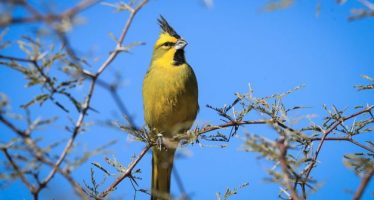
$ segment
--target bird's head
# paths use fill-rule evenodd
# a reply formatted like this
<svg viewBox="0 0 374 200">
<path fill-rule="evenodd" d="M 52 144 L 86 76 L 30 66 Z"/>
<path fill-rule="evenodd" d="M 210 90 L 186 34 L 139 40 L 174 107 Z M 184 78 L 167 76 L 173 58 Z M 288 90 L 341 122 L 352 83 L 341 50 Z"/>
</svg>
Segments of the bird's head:
<svg viewBox="0 0 374 200">
<path fill-rule="evenodd" d="M 153 58 L 153 62 L 157 62 L 162 65 L 166 66 L 171 65 L 177 66 L 186 63 L 184 55 L 184 48 L 188 43 L 179 36 L 176 32 L 168 23 L 164 17 L 160 16 L 158 20 L 161 30 L 160 36 L 156 43 L 154 47 Z"/>
</svg>

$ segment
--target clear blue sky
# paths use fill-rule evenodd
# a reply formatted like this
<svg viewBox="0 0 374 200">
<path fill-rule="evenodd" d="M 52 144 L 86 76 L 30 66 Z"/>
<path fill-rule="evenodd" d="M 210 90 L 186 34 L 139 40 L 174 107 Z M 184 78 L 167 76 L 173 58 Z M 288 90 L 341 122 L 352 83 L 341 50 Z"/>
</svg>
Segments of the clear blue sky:
<svg viewBox="0 0 374 200">
<path fill-rule="evenodd" d="M 125 78 L 124 85 L 120 91 L 121 96 L 138 125 L 144 125 L 141 95 L 141 83 L 151 58 L 153 44 L 158 37 L 159 29 L 156 20 L 161 13 L 176 30 L 189 44 L 186 49 L 187 60 L 194 69 L 199 83 L 199 101 L 201 109 L 195 124 L 219 123 L 219 117 L 204 105 L 222 106 L 231 102 L 235 92 L 247 92 L 249 82 L 259 97 L 288 90 L 303 83 L 306 87 L 286 98 L 286 105 L 301 105 L 311 107 L 304 111 L 295 113 L 295 116 L 302 116 L 308 113 L 317 115 L 316 121 L 325 115 L 321 105 L 335 105 L 339 108 L 351 108 L 357 105 L 373 104 L 374 96 L 372 91 L 357 92 L 352 85 L 367 83 L 359 76 L 365 74 L 374 77 L 374 23 L 373 19 L 366 19 L 354 22 L 348 22 L 349 9 L 360 5 L 351 0 L 344 6 L 337 5 L 334 1 L 322 1 L 320 17 L 315 16 L 316 1 L 298 1 L 289 9 L 267 13 L 260 10 L 267 1 L 214 1 L 214 6 L 208 10 L 199 0 L 191 1 L 152 0 L 136 17 L 125 42 L 143 41 L 147 44 L 133 49 L 131 54 L 121 54 L 103 75 L 104 79 L 110 82 L 115 72 L 119 72 Z M 227 148 L 205 147 L 190 145 L 183 149 L 190 156 L 176 161 L 176 165 L 187 191 L 195 199 L 215 199 L 215 192 L 225 193 L 226 187 L 237 187 L 245 182 L 249 182 L 249 187 L 239 191 L 232 199 L 276 199 L 279 189 L 278 185 L 265 183 L 266 169 L 272 166 L 269 162 L 257 159 L 258 154 L 240 151 L 245 131 L 274 138 L 276 134 L 263 127 L 247 127 L 240 131 L 238 137 L 231 140 Z M 94 71 L 102 62 L 114 46 L 114 42 L 107 36 L 110 31 L 118 36 L 126 19 L 126 13 L 116 13 L 109 7 L 98 5 L 80 14 L 87 21 L 70 32 L 69 37 L 74 48 L 90 59 L 99 58 L 90 70 Z M 318 168 L 311 173 L 323 184 L 317 193 L 311 195 L 309 199 L 349 199 L 353 197 L 346 190 L 356 190 L 359 180 L 354 173 L 343 166 L 343 154 L 360 151 L 356 147 L 343 143 L 330 142 L 324 146 Z M 112 140 L 118 141 L 106 155 L 96 155 L 72 174 L 82 185 L 84 180 L 89 183 L 89 170 L 91 162 L 105 163 L 104 157 L 114 157 L 124 164 L 129 163 L 131 156 L 138 153 L 144 145 L 136 142 L 129 142 L 127 135 L 113 129 L 94 126 L 78 137 L 78 146 L 72 156 L 78 155 L 83 150 L 92 149 Z M 26 89 L 24 77 L 13 70 L 0 66 L 0 92 L 7 94 L 11 100 L 13 112 L 24 113 L 18 106 L 42 91 L 38 88 Z M 69 138 L 63 127 L 70 122 L 65 113 L 48 102 L 42 108 L 37 105 L 32 108 L 34 118 L 40 117 L 61 116 L 55 124 L 35 133 L 46 138 L 43 144 L 47 144 L 57 138 Z M 94 95 L 92 105 L 99 113 L 90 112 L 88 122 L 109 119 L 122 120 L 119 115 L 113 115 L 116 107 L 109 94 L 99 87 Z M 71 189 L 61 177 L 57 176 L 42 193 L 43 199 L 62 199 L 70 197 Z M 0 190 L 0 199 L 30 199 L 31 197 L 25 186 L 19 181 L 15 181 L 11 186 Z M 142 188 L 150 188 L 151 155 L 149 153 L 137 166 L 142 169 L 141 180 L 137 181 Z M 33 27 L 13 26 L 4 39 L 10 40 L 19 39 L 21 34 L 29 33 Z M 133 191 L 127 179 L 118 188 L 112 197 L 132 198 Z M 0 124 L 1 142 L 7 141 L 15 135 Z M 9 49 L 1 50 L 1 54 L 23 56 L 14 46 Z M 77 1 L 65 1 L 55 7 L 62 10 L 75 4 Z M 73 90 L 74 94 L 85 93 L 88 89 L 86 84 Z M 367 189 L 364 199 L 369 199 L 374 187 L 372 182 Z M 147 195 L 139 193 L 137 199 L 148 199 Z M 172 189 L 175 193 L 180 194 L 174 183 Z M 73 112 L 70 117 L 77 119 L 77 114 Z M 23 122 L 14 122 L 23 127 Z M 366 135 L 367 140 L 374 139 Z M 19 15 L 25 14 L 17 10 Z M 202 141 L 206 144 L 216 144 Z M 46 172 L 40 174 L 45 177 Z"/>
</svg>

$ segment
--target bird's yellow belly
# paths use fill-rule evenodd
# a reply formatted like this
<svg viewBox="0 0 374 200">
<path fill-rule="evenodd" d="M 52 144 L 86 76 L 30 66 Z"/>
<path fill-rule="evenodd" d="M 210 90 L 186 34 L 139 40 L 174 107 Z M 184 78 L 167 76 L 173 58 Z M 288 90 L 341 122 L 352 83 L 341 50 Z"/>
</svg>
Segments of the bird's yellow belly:
<svg viewBox="0 0 374 200">
<path fill-rule="evenodd" d="M 149 127 L 153 129 L 167 137 L 171 137 L 179 132 L 189 129 L 192 125 L 197 113 L 198 107 L 196 82 L 195 78 L 191 79 L 191 78 L 186 79 L 182 74 L 178 75 L 177 73 L 169 74 L 170 75 L 157 71 L 153 71 L 147 76 L 144 82 L 143 89 L 145 120 Z"/>
</svg>

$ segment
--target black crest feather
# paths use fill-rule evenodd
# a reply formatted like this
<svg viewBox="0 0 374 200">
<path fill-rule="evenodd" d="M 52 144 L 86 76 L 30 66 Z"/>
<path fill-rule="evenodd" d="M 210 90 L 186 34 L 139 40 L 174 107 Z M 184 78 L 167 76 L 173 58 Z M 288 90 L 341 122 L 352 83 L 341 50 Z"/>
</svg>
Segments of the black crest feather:
<svg viewBox="0 0 374 200">
<path fill-rule="evenodd" d="M 178 39 L 181 38 L 176 32 L 168 23 L 165 18 L 161 15 L 160 14 L 160 18 L 158 20 L 160 26 L 163 31 Z"/>
</svg>

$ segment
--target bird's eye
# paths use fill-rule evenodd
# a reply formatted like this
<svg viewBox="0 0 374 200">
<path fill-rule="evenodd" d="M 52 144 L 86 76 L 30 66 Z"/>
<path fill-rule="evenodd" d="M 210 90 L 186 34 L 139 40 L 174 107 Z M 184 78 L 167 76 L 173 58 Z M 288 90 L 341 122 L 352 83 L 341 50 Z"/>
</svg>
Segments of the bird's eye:
<svg viewBox="0 0 374 200">
<path fill-rule="evenodd" d="M 176 44 L 172 42 L 165 42 L 163 45 L 163 46 L 168 47 L 174 46 Z"/>
</svg>

